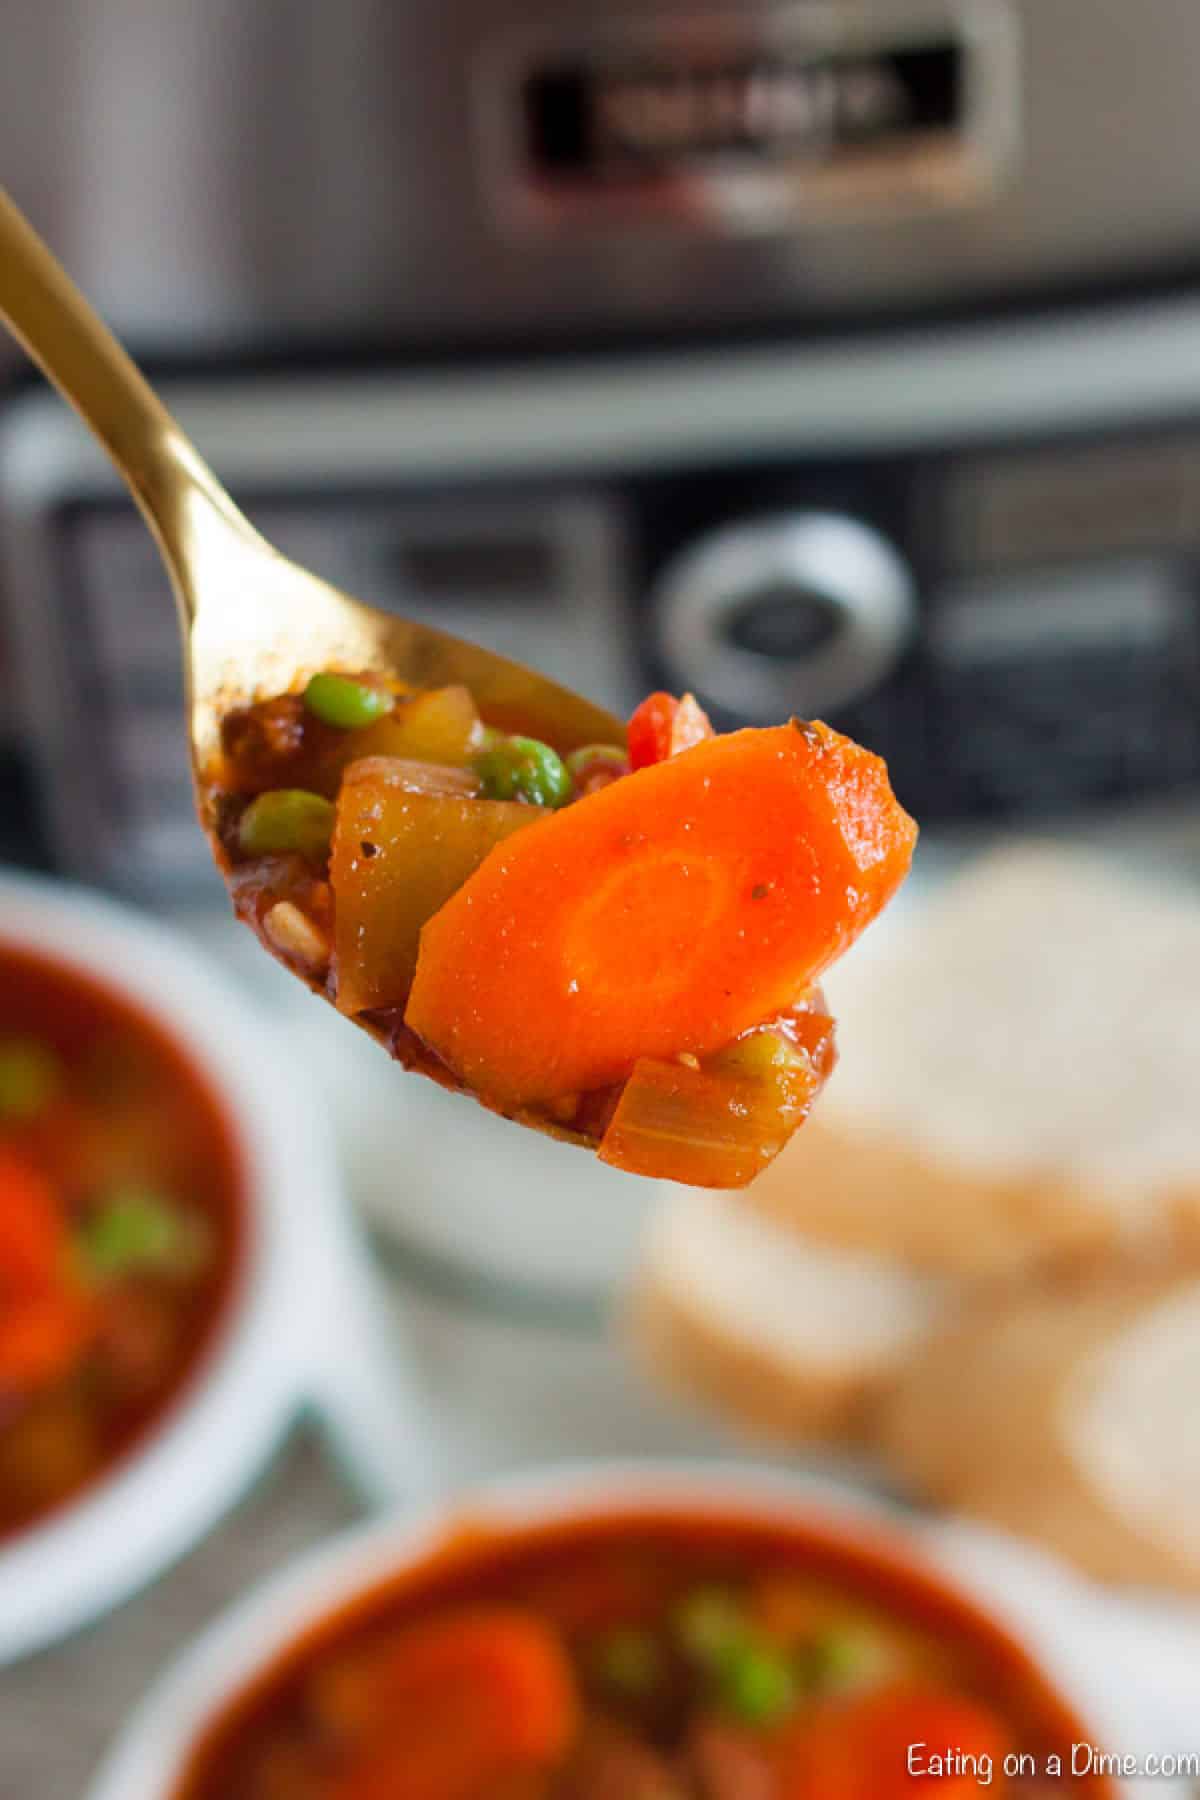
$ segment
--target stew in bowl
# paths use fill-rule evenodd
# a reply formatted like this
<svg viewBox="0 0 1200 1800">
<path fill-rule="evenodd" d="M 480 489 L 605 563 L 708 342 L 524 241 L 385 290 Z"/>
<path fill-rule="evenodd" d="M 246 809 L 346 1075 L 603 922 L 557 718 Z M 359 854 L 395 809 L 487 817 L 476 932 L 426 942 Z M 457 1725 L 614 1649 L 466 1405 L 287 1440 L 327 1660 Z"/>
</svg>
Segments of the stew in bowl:
<svg viewBox="0 0 1200 1800">
<path fill-rule="evenodd" d="M 575 1504 L 507 1524 L 486 1506 L 376 1578 L 331 1584 L 342 1601 L 293 1634 L 239 1692 L 216 1709 L 171 1793 L 172 1800 L 656 1800 L 888 1800 L 917 1786 L 960 1800 L 984 1787 L 1047 1800 L 1065 1788 L 1111 1798 L 1106 1779 L 1070 1780 L 1070 1745 L 1087 1735 L 1028 1656 L 984 1615 L 907 1555 L 902 1543 L 808 1517 L 804 1506 L 715 1500 L 691 1496 Z"/>
<path fill-rule="evenodd" d="M 182 1393 L 210 1344 L 234 1283 L 241 1237 L 242 1175 L 221 1105 L 187 1055 L 162 1027 L 124 997 L 76 969 L 0 940 L 0 1539 L 21 1531 L 72 1499 L 128 1453 Z"/>
</svg>

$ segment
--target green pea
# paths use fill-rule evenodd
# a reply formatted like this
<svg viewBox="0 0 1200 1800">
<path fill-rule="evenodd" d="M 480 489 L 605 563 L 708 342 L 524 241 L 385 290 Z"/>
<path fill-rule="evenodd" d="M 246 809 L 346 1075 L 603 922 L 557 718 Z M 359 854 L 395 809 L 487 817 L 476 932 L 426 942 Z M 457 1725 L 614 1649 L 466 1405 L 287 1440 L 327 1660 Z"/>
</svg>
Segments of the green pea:
<svg viewBox="0 0 1200 1800">
<path fill-rule="evenodd" d="M 385 690 L 369 683 L 330 673 L 318 673 L 312 677 L 305 688 L 304 703 L 309 712 L 328 725 L 344 730 L 362 729 L 392 711 L 394 704 L 393 696 Z"/>
<path fill-rule="evenodd" d="M 805 1672 L 810 1684 L 822 1693 L 844 1693 L 872 1685 L 885 1679 L 893 1672 L 896 1658 L 889 1647 L 870 1627 L 852 1624 L 831 1628 L 814 1641 L 804 1660 Z"/>
<path fill-rule="evenodd" d="M 719 1699 L 724 1708 L 742 1722 L 759 1726 L 775 1723 L 791 1711 L 797 1700 L 797 1684 L 793 1671 L 785 1659 L 764 1644 L 747 1641 L 728 1652 L 722 1660 L 718 1689 Z"/>
<path fill-rule="evenodd" d="M 152 1190 L 130 1189 L 118 1191 L 88 1216 L 78 1232 L 77 1247 L 85 1274 L 100 1282 L 144 1273 L 185 1277 L 204 1265 L 209 1247 L 208 1235 L 203 1222 Z"/>
<path fill-rule="evenodd" d="M 563 761 L 551 747 L 538 740 L 521 736 L 511 736 L 490 747 L 486 747 L 475 759 L 474 765 L 483 785 L 485 797 L 503 800 L 520 800 L 550 808 L 560 807 L 572 798 L 574 790 L 573 782 Z"/>
<path fill-rule="evenodd" d="M 300 789 L 276 789 L 257 795 L 247 807 L 239 822 L 239 844 L 249 856 L 295 852 L 316 861 L 322 860 L 329 851 L 334 826 L 335 810 L 333 804 L 322 796 Z"/>
<path fill-rule="evenodd" d="M 62 1084 L 62 1068 L 54 1052 L 40 1040 L 32 1038 L 14 1038 L 0 1041 L 0 1120 L 15 1121 L 35 1117 L 54 1097 Z"/>
<path fill-rule="evenodd" d="M 623 1695 L 633 1698 L 644 1697 L 660 1686 L 664 1673 L 664 1660 L 661 1645 L 651 1633 L 633 1627 L 614 1630 L 597 1645 L 596 1662 L 597 1673 L 606 1686 Z"/>
<path fill-rule="evenodd" d="M 675 1630 L 681 1648 L 695 1661 L 708 1666 L 715 1665 L 746 1640 L 748 1624 L 743 1607 L 734 1593 L 718 1587 L 701 1587 L 693 1590 L 682 1598 L 675 1615 Z"/>
</svg>

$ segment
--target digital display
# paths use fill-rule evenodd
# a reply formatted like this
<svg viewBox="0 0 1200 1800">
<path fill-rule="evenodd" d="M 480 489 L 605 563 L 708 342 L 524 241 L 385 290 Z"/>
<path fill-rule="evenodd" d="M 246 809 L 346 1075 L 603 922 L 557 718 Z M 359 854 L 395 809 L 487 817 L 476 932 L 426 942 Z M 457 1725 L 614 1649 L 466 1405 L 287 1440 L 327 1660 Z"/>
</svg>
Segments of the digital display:
<svg viewBox="0 0 1200 1800">
<path fill-rule="evenodd" d="M 825 166 L 841 158 L 953 133 L 962 121 L 965 89 L 962 45 L 952 41 L 904 48 L 811 56 L 775 55 L 719 62 L 577 61 L 543 67 L 526 80 L 524 95 L 528 156 L 535 171 L 548 180 L 619 182 L 670 174 L 712 160 Z"/>
</svg>

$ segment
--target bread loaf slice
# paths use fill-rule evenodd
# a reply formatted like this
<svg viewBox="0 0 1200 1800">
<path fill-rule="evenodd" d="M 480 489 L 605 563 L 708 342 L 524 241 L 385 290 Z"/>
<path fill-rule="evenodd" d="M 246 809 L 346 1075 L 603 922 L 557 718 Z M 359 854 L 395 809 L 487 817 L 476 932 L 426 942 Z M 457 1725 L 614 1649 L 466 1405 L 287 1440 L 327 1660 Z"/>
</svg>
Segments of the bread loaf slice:
<svg viewBox="0 0 1200 1800">
<path fill-rule="evenodd" d="M 974 1306 L 916 1350 L 905 1374 L 880 1406 L 880 1441 L 887 1466 L 922 1496 L 947 1504 L 1043 1543 L 1104 1580 L 1200 1591 L 1200 1280 L 1119 1284 L 1115 1281 L 1073 1290 L 1040 1289 Z"/>
<path fill-rule="evenodd" d="M 629 1336 L 653 1375 L 676 1392 L 708 1405 L 744 1434 L 792 1443 L 815 1439 L 849 1443 L 865 1438 L 879 1393 L 953 1300 L 950 1285 L 873 1257 L 817 1245 L 748 1211 L 742 1198 L 709 1191 L 679 1190 L 668 1197 L 652 1218 L 626 1314 Z"/>
<path fill-rule="evenodd" d="M 1048 1264 L 1164 1256 L 1200 1264 L 1200 910 L 1192 899 L 1124 876 L 1093 855 L 1025 845 L 991 852 L 929 900 L 884 923 L 826 980 L 827 995 L 838 1021 L 839 1064 L 810 1123 L 745 1196 L 749 1206 L 822 1240 L 958 1276 L 993 1278 Z"/>
</svg>

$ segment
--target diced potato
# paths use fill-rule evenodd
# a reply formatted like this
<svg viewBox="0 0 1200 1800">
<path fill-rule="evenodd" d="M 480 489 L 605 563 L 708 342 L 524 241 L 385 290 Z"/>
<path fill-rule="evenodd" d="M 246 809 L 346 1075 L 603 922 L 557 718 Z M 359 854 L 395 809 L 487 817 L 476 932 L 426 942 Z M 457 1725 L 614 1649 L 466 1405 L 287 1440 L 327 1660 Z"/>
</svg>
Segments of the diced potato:
<svg viewBox="0 0 1200 1800">
<path fill-rule="evenodd" d="M 398 702 L 391 714 L 360 730 L 346 733 L 348 761 L 371 755 L 383 755 L 464 768 L 482 744 L 483 728 L 473 699 L 467 687 L 452 686 L 416 694 Z"/>
<path fill-rule="evenodd" d="M 422 927 L 503 838 L 546 817 L 540 808 L 509 802 L 487 801 L 451 793 L 419 792 L 391 783 L 382 764 L 346 781 L 339 797 L 330 872 L 335 898 L 336 999 L 339 1009 L 350 1014 L 377 1007 L 403 1005 L 413 979 Z"/>
<path fill-rule="evenodd" d="M 374 755 L 356 760 L 347 767 L 343 778 L 346 785 L 384 785 L 409 791 L 462 798 L 483 798 L 481 779 L 473 769 L 391 756 Z"/>
<path fill-rule="evenodd" d="M 778 1031 L 766 1029 L 747 1035 L 701 1065 L 643 1059 L 636 1064 L 598 1149 L 601 1160 L 634 1173 L 718 1188 L 744 1187 L 774 1158 L 805 1119 L 824 1081 L 825 1063 Z"/>
</svg>

